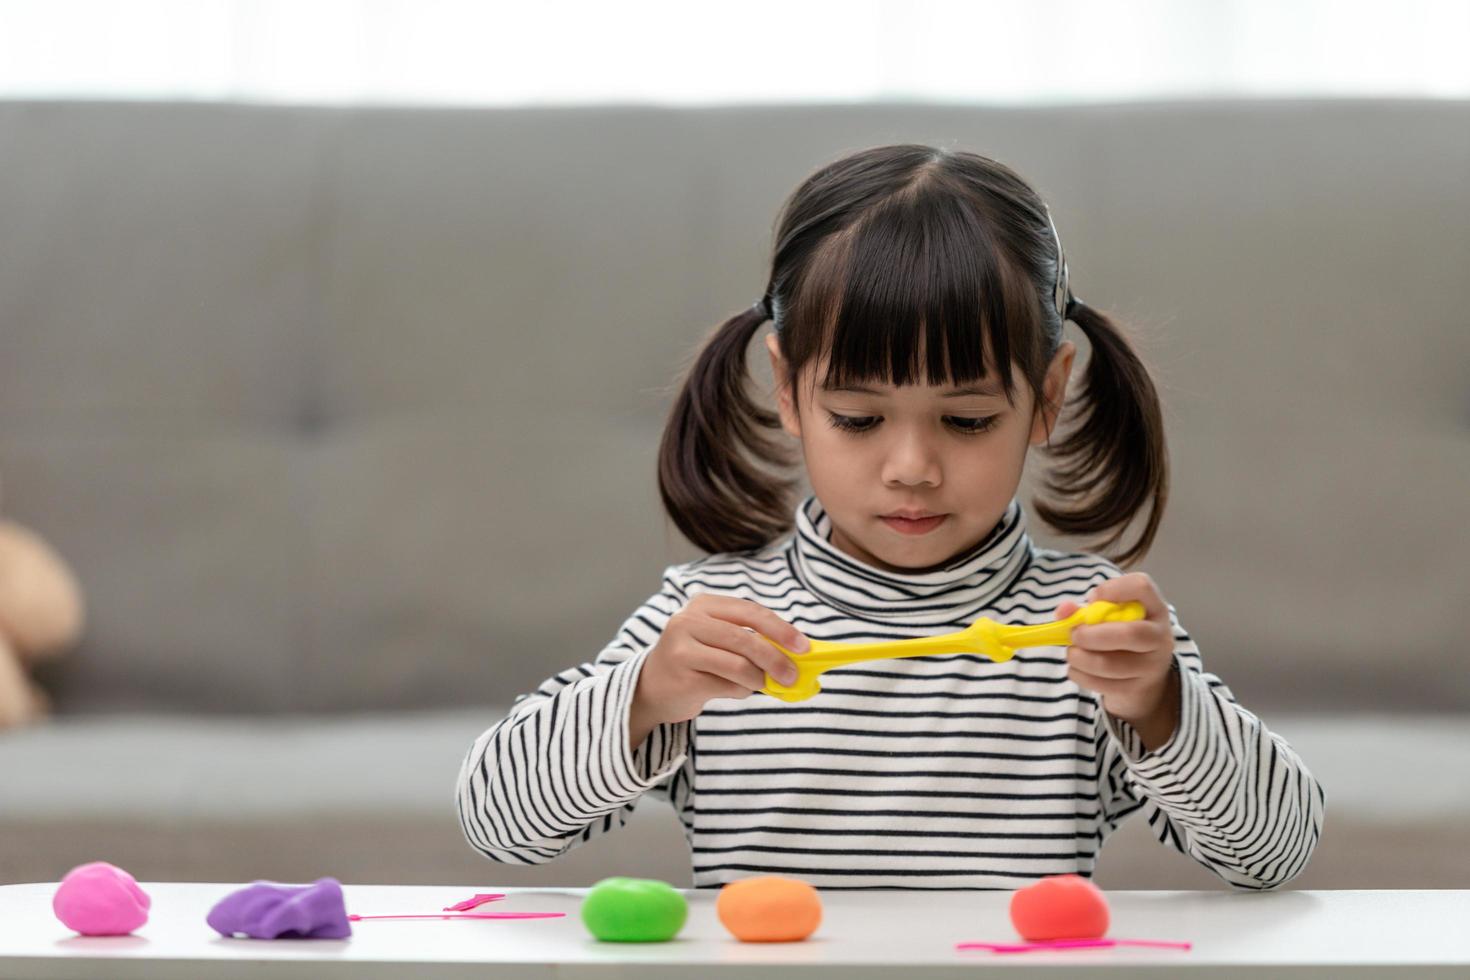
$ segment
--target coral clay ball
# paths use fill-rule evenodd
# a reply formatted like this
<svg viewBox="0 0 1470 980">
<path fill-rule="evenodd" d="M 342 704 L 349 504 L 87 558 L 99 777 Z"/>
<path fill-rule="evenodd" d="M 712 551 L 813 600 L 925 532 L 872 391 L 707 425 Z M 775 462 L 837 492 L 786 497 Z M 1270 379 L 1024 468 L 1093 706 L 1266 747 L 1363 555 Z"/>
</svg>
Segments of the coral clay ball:
<svg viewBox="0 0 1470 980">
<path fill-rule="evenodd" d="M 816 930 L 822 918 L 822 904 L 817 890 L 806 882 L 778 876 L 760 876 L 732 882 L 723 887 L 716 901 L 716 912 L 723 925 L 738 939 L 745 942 L 788 942 L 804 940 Z"/>
<path fill-rule="evenodd" d="M 1032 942 L 1072 939 L 1102 938 L 1106 933 L 1111 919 L 1104 892 L 1091 882 L 1075 874 L 1046 877 L 1014 892 L 1010 904 L 1010 915 L 1017 932 L 1025 939 Z"/>
</svg>

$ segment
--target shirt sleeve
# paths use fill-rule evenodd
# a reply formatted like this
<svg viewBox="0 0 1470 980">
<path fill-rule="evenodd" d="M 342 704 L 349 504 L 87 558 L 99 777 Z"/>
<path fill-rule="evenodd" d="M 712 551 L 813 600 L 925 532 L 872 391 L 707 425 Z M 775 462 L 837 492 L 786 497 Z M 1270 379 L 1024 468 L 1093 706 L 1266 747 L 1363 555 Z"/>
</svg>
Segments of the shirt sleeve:
<svg viewBox="0 0 1470 980">
<path fill-rule="evenodd" d="M 1134 810 L 1142 809 L 1159 841 L 1191 857 L 1239 889 L 1268 889 L 1286 883 L 1302 871 L 1320 838 L 1325 808 L 1325 791 L 1288 743 L 1242 706 L 1218 676 L 1205 671 L 1195 642 L 1179 623 L 1174 607 L 1168 606 L 1175 643 L 1174 666 L 1180 677 L 1179 723 L 1169 742 L 1149 752 L 1133 726 L 1107 713 L 1099 704 L 1096 735 L 1103 817 L 1109 831 Z"/>
<path fill-rule="evenodd" d="M 641 746 L 630 746 L 628 727 L 632 698 L 642 666 L 672 615 L 688 602 L 688 594 L 678 581 L 676 565 L 664 570 L 662 587 L 627 618 L 615 638 L 592 661 L 564 670 L 542 683 L 535 691 L 518 696 L 507 716 L 478 736 L 461 764 L 455 798 L 462 830 L 469 844 L 491 860 L 512 864 L 541 864 L 594 837 L 624 825 L 642 793 L 671 794 L 664 780 L 677 775 L 689 756 L 689 722 L 658 724 Z"/>
</svg>

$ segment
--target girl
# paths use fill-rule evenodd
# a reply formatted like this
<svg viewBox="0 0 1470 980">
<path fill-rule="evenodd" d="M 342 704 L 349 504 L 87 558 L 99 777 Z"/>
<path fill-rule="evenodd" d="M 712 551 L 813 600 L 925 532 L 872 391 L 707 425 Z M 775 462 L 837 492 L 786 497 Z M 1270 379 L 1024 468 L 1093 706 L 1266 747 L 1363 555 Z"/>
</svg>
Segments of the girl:
<svg viewBox="0 0 1470 980">
<path fill-rule="evenodd" d="M 461 768 L 456 797 L 466 839 L 489 859 L 538 864 L 623 824 L 644 791 L 668 796 L 684 824 L 698 888 L 762 872 L 798 876 L 819 887 L 1012 888 L 1048 874 L 1092 874 L 1099 848 L 1124 817 L 1142 809 L 1158 838 L 1243 889 L 1276 887 L 1301 872 L 1320 835 L 1325 795 L 1302 761 L 1211 673 L 1154 581 L 1098 555 L 1042 549 L 1031 542 L 1016 491 L 1032 446 L 1057 460 L 1035 514 L 1064 533 L 1097 535 L 1112 549 L 1140 516 L 1138 535 L 1114 556 L 1125 566 L 1146 554 L 1161 520 L 1169 483 L 1160 406 L 1151 377 L 1113 321 L 1070 293 L 1064 255 L 1044 202 L 1012 169 L 975 154 L 902 144 L 860 151 L 812 173 L 782 208 L 768 289 L 756 304 L 722 324 L 699 354 L 673 406 L 659 453 L 659 482 L 665 507 L 679 529 L 710 556 L 665 569 L 660 590 L 635 611 L 596 659 L 553 676 L 474 742 Z M 967 654 L 878 661 L 828 672 L 815 699 L 791 704 L 757 693 L 767 674 L 789 684 L 795 667 L 766 637 L 800 654 L 806 637 L 862 642 L 959 631 L 982 615 L 1007 623 L 1044 623 L 1094 599 L 1142 602 L 1146 620 L 1075 628 L 1069 648 L 1023 649 L 1006 664 Z M 1078 324 L 1092 345 L 1072 427 L 1053 443 L 1076 348 L 1062 338 L 1065 319 Z M 757 403 L 748 392 L 747 345 L 766 320 L 778 410 Z M 794 456 L 774 429 L 796 438 L 813 493 L 792 504 Z"/>
</svg>

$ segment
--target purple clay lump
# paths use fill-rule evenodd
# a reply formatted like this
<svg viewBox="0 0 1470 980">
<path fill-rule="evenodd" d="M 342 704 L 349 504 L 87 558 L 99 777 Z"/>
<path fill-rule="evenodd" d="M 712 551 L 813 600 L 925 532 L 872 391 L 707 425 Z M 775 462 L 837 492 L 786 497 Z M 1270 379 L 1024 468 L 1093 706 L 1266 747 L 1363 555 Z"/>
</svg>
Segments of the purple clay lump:
<svg viewBox="0 0 1470 980">
<path fill-rule="evenodd" d="M 297 938 L 316 939 L 337 939 L 349 937 L 352 931 L 347 916 L 340 881 L 325 876 L 309 885 L 287 885 L 269 881 L 257 881 L 228 895 L 213 907 L 207 917 L 208 924 L 223 936 L 232 937 L 242 934 L 255 939 Z"/>
</svg>

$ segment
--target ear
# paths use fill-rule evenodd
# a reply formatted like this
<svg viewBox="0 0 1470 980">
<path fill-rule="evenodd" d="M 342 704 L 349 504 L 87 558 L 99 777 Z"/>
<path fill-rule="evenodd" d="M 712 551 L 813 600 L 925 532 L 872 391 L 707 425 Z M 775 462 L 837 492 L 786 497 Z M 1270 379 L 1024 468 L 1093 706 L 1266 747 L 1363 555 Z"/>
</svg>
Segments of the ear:
<svg viewBox="0 0 1470 980">
<path fill-rule="evenodd" d="M 800 421 L 792 401 L 790 385 L 786 382 L 787 374 L 785 359 L 780 352 L 778 339 L 774 333 L 766 334 L 765 341 L 771 360 L 771 366 L 777 398 L 778 409 L 784 431 L 799 439 L 801 435 Z"/>
<path fill-rule="evenodd" d="M 1061 411 L 1066 393 L 1076 351 L 1075 345 L 1070 341 L 1062 341 L 1049 366 L 1043 386 L 1044 403 L 1035 407 L 1029 445 L 1042 445 L 1049 441 Z"/>
</svg>

